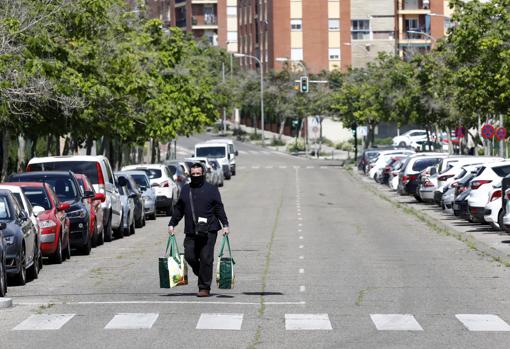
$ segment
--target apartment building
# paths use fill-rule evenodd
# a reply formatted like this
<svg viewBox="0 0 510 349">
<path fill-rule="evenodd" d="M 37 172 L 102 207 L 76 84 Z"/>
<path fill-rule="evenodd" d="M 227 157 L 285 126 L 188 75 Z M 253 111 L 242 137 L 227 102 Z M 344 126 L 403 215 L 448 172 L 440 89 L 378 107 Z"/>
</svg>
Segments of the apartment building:
<svg viewBox="0 0 510 349">
<path fill-rule="evenodd" d="M 281 68 L 281 58 L 286 58 L 292 62 L 301 61 L 305 63 L 310 72 L 316 73 L 322 70 L 345 69 L 349 67 L 360 67 L 376 57 L 379 51 L 395 52 L 395 0 L 238 0 L 239 26 L 239 52 L 256 56 L 262 60 L 266 69 Z M 250 66 L 254 62 L 246 60 L 243 64 Z"/>
<path fill-rule="evenodd" d="M 398 36 L 397 42 L 400 56 L 406 58 L 417 52 L 428 52 L 434 45 L 435 41 L 443 37 L 450 26 L 450 21 L 451 11 L 447 0 L 397 0 L 398 10 L 398 19 L 396 23 Z"/>
</svg>

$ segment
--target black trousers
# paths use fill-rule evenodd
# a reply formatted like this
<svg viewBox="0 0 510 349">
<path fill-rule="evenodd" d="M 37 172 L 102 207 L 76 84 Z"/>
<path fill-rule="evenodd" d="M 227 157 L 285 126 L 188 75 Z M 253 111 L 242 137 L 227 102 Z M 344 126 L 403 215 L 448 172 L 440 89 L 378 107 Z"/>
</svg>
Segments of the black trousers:
<svg viewBox="0 0 510 349">
<path fill-rule="evenodd" d="M 198 277 L 198 286 L 200 290 L 210 290 L 211 286 L 213 272 L 214 252 L 214 248 L 217 237 L 217 232 L 210 232 L 206 235 L 198 235 L 186 234 L 184 241 L 185 258 L 188 264 L 192 269 L 194 274 Z"/>
</svg>

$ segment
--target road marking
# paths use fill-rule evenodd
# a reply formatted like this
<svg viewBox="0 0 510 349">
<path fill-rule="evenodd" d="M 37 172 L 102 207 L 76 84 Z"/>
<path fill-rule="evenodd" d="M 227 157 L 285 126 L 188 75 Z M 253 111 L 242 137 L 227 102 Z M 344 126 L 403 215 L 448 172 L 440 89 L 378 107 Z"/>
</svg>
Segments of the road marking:
<svg viewBox="0 0 510 349">
<path fill-rule="evenodd" d="M 159 314 L 155 313 L 122 313 L 114 316 L 112 320 L 105 326 L 105 329 L 150 329 L 158 318 Z"/>
<path fill-rule="evenodd" d="M 332 330 L 332 329 L 328 314 L 285 314 L 285 326 L 286 330 Z"/>
<path fill-rule="evenodd" d="M 58 330 L 61 328 L 70 320 L 76 315 L 74 314 L 34 314 L 16 326 L 13 330 Z"/>
<path fill-rule="evenodd" d="M 303 232 L 301 231 L 303 230 L 298 228 L 298 232 Z"/>
<path fill-rule="evenodd" d="M 300 260 L 304 259 L 304 256 L 300 256 L 299 258 Z"/>
<path fill-rule="evenodd" d="M 302 223 L 300 223 L 297 225 L 301 227 L 302 225 Z"/>
<path fill-rule="evenodd" d="M 326 166 L 320 166 L 321 169 L 328 169 L 328 167 Z"/>
<path fill-rule="evenodd" d="M 510 331 L 510 326 L 503 320 L 499 316 L 495 315 L 487 314 L 456 314 L 455 317 L 470 331 Z"/>
<path fill-rule="evenodd" d="M 304 269 L 302 268 L 300 268 L 299 271 L 300 274 L 304 274 Z"/>
<path fill-rule="evenodd" d="M 315 167 L 313 166 L 308 166 L 305 168 L 309 169 L 313 169 Z"/>
<path fill-rule="evenodd" d="M 261 151 L 262 154 L 267 155 L 271 155 L 274 153 L 267 151 Z"/>
<path fill-rule="evenodd" d="M 162 304 L 160 305 L 169 304 L 198 304 L 221 305 L 253 305 L 260 306 L 261 302 L 243 302 L 213 301 L 94 301 L 72 302 L 56 302 L 52 301 L 51 304 L 56 305 L 116 305 L 139 304 Z M 299 301 L 295 302 L 291 301 L 289 302 L 263 302 L 262 304 L 267 305 L 304 305 L 307 303 L 304 301 Z M 15 302 L 15 305 L 24 305 L 28 306 L 39 305 L 48 305 L 48 302 Z"/>
<path fill-rule="evenodd" d="M 239 153 L 242 154 L 247 154 L 247 151 L 241 150 L 239 150 Z"/>
<path fill-rule="evenodd" d="M 299 239 L 302 240 L 305 238 L 302 236 L 300 236 Z"/>
<path fill-rule="evenodd" d="M 255 169 L 260 169 L 260 166 L 253 166 L 250 168 Z"/>
<path fill-rule="evenodd" d="M 233 313 L 229 314 L 211 313 L 203 313 L 200 317 L 196 326 L 196 329 L 226 330 L 241 330 L 242 323 L 243 319 L 243 314 L 237 314 Z"/>
<path fill-rule="evenodd" d="M 300 286 L 300 292 L 305 292 L 306 290 L 305 286 Z"/>
<path fill-rule="evenodd" d="M 287 169 L 287 166 L 279 166 L 280 169 Z"/>
<path fill-rule="evenodd" d="M 246 166 L 238 166 L 237 169 L 242 169 L 242 170 L 246 169 Z"/>
<path fill-rule="evenodd" d="M 302 249 L 303 249 L 304 245 L 299 245 L 299 248 Z"/>
<path fill-rule="evenodd" d="M 370 316 L 377 329 L 381 331 L 423 331 L 423 329 L 416 320 L 413 315 L 409 314 L 370 314 Z"/>
<path fill-rule="evenodd" d="M 273 166 L 266 166 L 265 169 L 273 169 Z"/>
<path fill-rule="evenodd" d="M 293 166 L 294 169 L 299 169 L 302 167 L 300 166 Z"/>
<path fill-rule="evenodd" d="M 301 216 L 301 214 L 298 209 L 297 215 L 300 216 Z"/>
</svg>

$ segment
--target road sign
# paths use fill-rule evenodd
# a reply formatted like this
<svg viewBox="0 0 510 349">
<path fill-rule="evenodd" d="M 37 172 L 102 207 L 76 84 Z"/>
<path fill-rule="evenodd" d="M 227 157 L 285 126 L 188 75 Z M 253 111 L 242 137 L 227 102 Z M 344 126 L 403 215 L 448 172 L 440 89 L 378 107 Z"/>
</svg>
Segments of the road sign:
<svg viewBox="0 0 510 349">
<path fill-rule="evenodd" d="M 465 129 L 464 127 L 460 127 L 455 130 L 455 136 L 458 138 L 464 138 L 466 133 Z"/>
<path fill-rule="evenodd" d="M 500 141 L 505 139 L 507 135 L 507 132 L 505 128 L 504 127 L 500 127 L 496 129 L 495 134 L 496 139 Z"/>
<path fill-rule="evenodd" d="M 495 130 L 493 126 L 489 124 L 485 124 L 481 129 L 482 137 L 486 139 L 492 139 L 495 135 Z"/>
</svg>

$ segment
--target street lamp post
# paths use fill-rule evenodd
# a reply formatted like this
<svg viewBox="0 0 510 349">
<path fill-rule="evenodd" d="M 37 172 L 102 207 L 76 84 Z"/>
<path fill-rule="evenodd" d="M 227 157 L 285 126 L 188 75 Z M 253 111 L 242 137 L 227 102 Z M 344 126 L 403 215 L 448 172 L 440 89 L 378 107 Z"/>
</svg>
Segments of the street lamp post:
<svg viewBox="0 0 510 349">
<path fill-rule="evenodd" d="M 263 72 L 264 74 L 263 64 L 260 59 L 255 56 L 239 53 L 234 53 L 234 57 L 239 58 L 245 57 L 248 58 L 253 59 L 258 62 L 258 63 L 260 67 L 260 90 L 261 90 L 260 94 L 261 124 L 261 128 L 262 146 L 264 147 L 265 143 L 264 134 L 264 85 Z"/>
<path fill-rule="evenodd" d="M 406 32 L 409 34 L 415 34 L 424 36 L 428 38 L 432 41 L 432 44 L 430 48 L 429 47 L 429 51 L 433 48 L 431 47 L 436 45 L 437 39 L 429 34 L 425 32 L 419 31 L 417 31 L 411 30 Z"/>
</svg>

